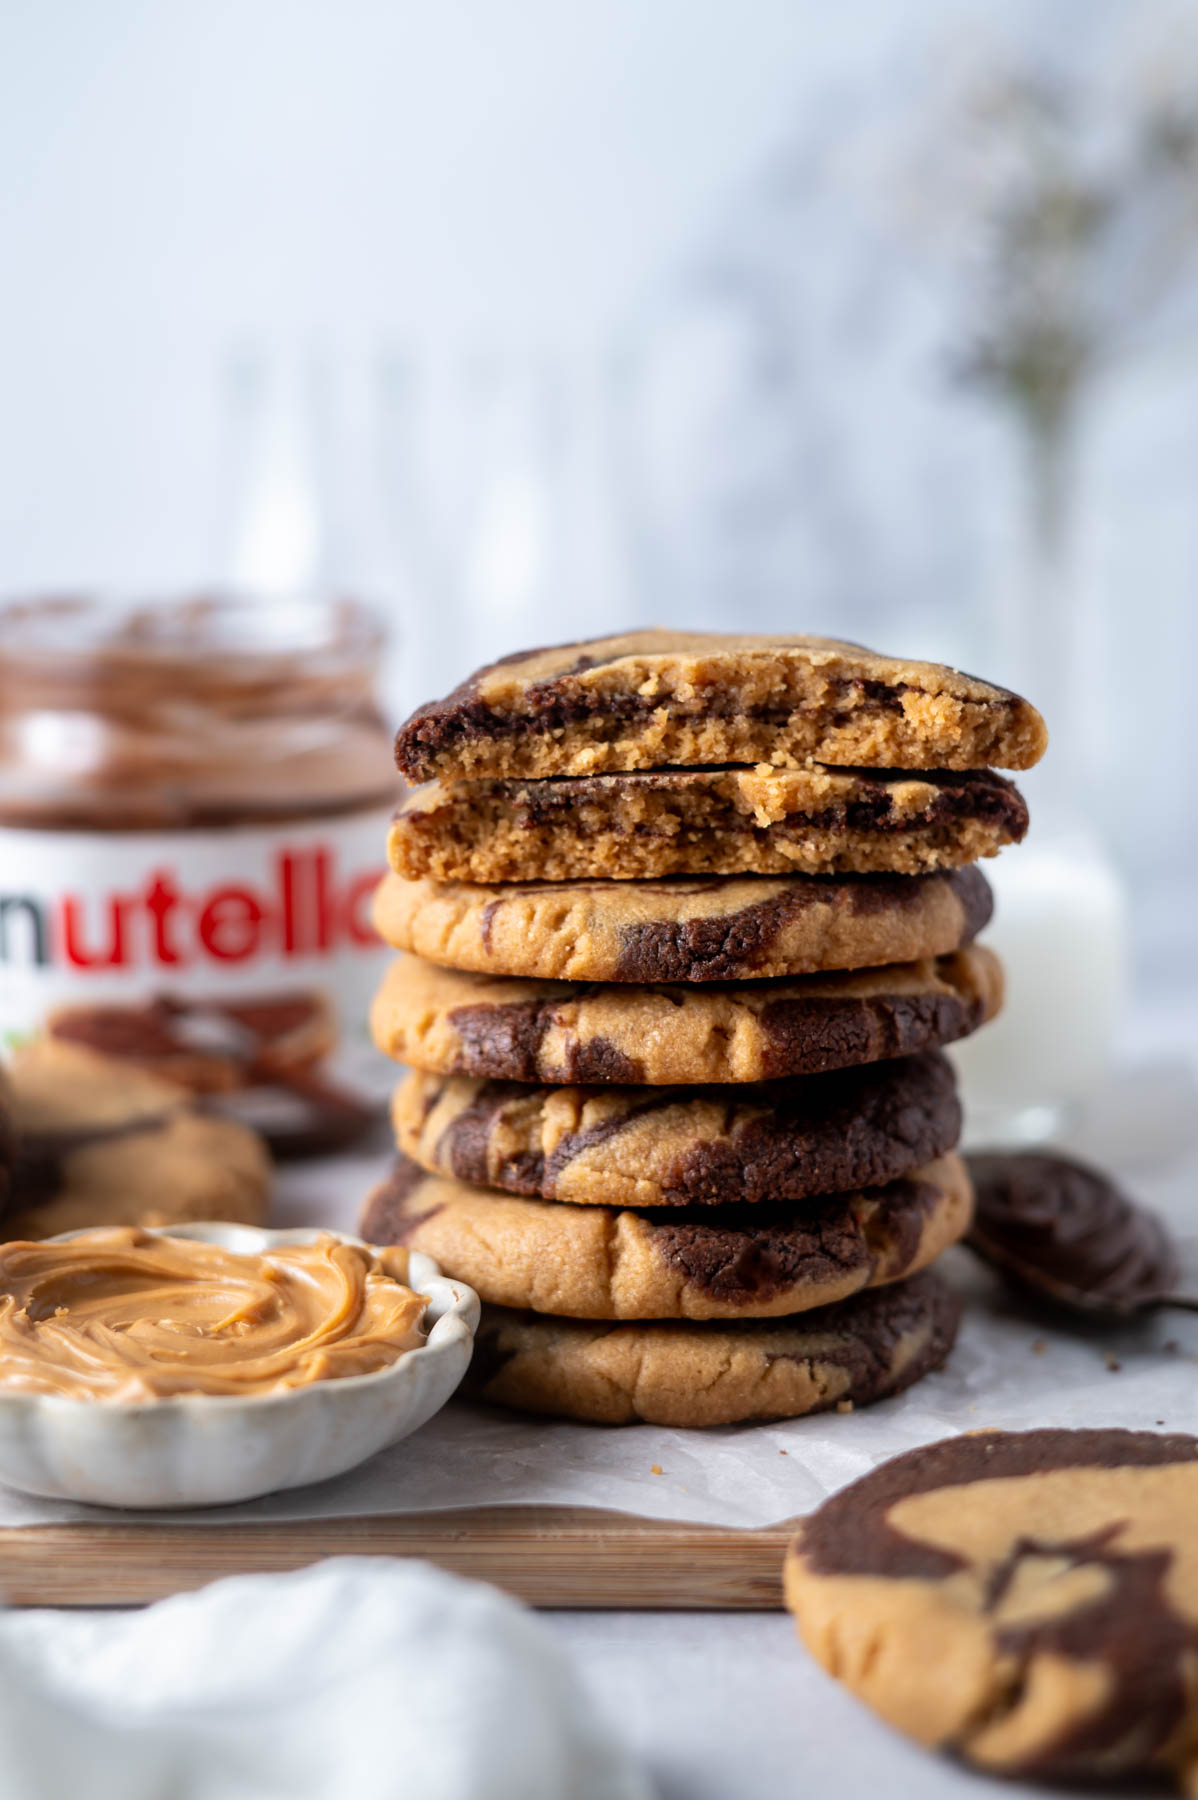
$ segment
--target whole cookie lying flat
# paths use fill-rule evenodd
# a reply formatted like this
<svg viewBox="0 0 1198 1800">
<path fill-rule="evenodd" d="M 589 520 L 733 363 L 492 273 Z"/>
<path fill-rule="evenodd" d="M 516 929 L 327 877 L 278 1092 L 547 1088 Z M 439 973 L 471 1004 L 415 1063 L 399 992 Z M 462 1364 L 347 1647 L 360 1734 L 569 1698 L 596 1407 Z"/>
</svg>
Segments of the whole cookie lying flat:
<svg viewBox="0 0 1198 1800">
<path fill-rule="evenodd" d="M 1028 808 L 1012 783 L 989 771 L 912 774 L 821 768 L 783 770 L 761 767 L 690 770 L 647 770 L 582 777 L 427 784 L 406 796 L 389 834 L 389 863 L 399 875 L 488 883 L 530 879 L 571 880 L 598 876 L 626 880 L 687 875 L 894 873 L 910 875 L 972 863 L 1025 836 Z"/>
<path fill-rule="evenodd" d="M 1198 1438 L 1118 1430 L 1046 1430 L 1015 1434 L 980 1431 L 900 1455 L 830 1499 L 801 1528 L 786 1560 L 786 1596 L 804 1642 L 818 1659 L 887 1720 L 925 1744 L 950 1750 L 987 1771 L 1026 1779 L 1084 1781 L 1173 1769 L 1192 1794 L 1198 1758 Z"/>
<path fill-rule="evenodd" d="M 261 1139 L 243 1126 L 199 1113 L 176 1083 L 68 1044 L 45 1039 L 20 1050 L 9 1067 L 20 1144 L 10 1209 L 0 1223 L 5 1238 L 40 1238 L 97 1225 L 163 1226 L 212 1219 L 259 1225 L 266 1221 L 271 1163 Z"/>
<path fill-rule="evenodd" d="M 436 963 L 481 973 L 563 980 L 651 982 L 707 982 L 848 970 L 947 954 L 971 942 L 992 916 L 992 894 L 980 870 L 971 868 L 916 877 L 750 878 L 693 881 L 534 883 L 495 887 L 386 877 L 375 894 L 374 923 L 386 942 Z"/>
<path fill-rule="evenodd" d="M 46 1034 L 169 1080 L 204 1098 L 215 1112 L 260 1132 L 279 1156 L 328 1153 L 360 1137 L 372 1125 L 375 1111 L 367 1096 L 350 1091 L 323 1063 L 338 1045 L 337 1021 L 328 996 L 315 989 L 253 996 L 192 998 L 170 993 L 129 1005 L 98 1002 L 56 1010 L 46 1021 Z"/>
<path fill-rule="evenodd" d="M 395 1059 L 425 1070 L 529 1082 L 619 1084 L 654 1086 L 759 1082 L 879 1061 L 935 1048 L 969 1034 L 998 1011 L 1002 995 L 1001 967 L 991 951 L 975 945 L 950 957 L 841 974 L 729 985 L 643 987 L 526 981 L 462 973 L 403 956 L 390 967 L 371 1009 L 374 1043 Z"/>
<path fill-rule="evenodd" d="M 361 1236 L 376 1244 L 404 1244 L 432 1256 L 448 1274 L 472 1285 L 484 1301 L 578 1319 L 663 1320 L 776 1318 L 831 1304 L 863 1289 L 882 1286 L 925 1267 L 969 1229 L 972 1195 L 961 1159 L 950 1155 L 884 1187 L 795 1206 L 759 1205 L 648 1213 L 601 1207 L 577 1208 L 498 1193 L 427 1173 L 401 1157 L 391 1178 L 373 1193 L 360 1223 Z"/>
<path fill-rule="evenodd" d="M 1048 739 L 1041 717 L 1028 703 L 1010 692 L 941 665 L 885 657 L 849 643 L 805 635 L 776 637 L 648 630 L 511 655 L 478 671 L 447 697 L 420 707 L 398 732 L 396 764 L 412 782 L 483 777 L 586 775 L 608 770 L 730 763 L 798 766 L 808 761 L 880 768 L 972 769 L 990 766 L 1025 769 L 1039 760 Z"/>
<path fill-rule="evenodd" d="M 955 1147 L 960 1132 L 960 1110 L 951 1064 L 937 1051 L 810 1078 L 737 1087 L 673 1088 L 546 1086 L 413 1071 L 397 1089 L 392 1113 L 400 1150 L 430 1172 L 510 1192 L 576 1204 L 666 1207 L 797 1200 L 884 1184 Z"/>
<path fill-rule="evenodd" d="M 834 1306 L 780 1321 L 618 1323 L 611 1326 L 485 1307 L 464 1389 L 478 1398 L 527 1411 L 611 1425 L 645 1422 L 677 1427 L 715 1426 L 757 1419 L 796 1417 L 833 1408 L 863 1405 L 896 1394 L 941 1365 L 952 1347 L 960 1319 L 960 1302 L 939 1276 L 930 1270 L 892 1286 L 864 1292 Z"/>
</svg>

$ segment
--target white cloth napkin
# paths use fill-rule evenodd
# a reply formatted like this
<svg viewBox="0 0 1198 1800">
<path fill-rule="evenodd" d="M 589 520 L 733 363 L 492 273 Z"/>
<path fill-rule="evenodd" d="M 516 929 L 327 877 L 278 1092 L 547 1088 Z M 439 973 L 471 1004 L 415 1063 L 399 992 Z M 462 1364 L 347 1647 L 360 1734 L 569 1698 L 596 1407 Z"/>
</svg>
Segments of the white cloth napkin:
<svg viewBox="0 0 1198 1800">
<path fill-rule="evenodd" d="M 449 1576 L 427 1565 L 362 1558 L 335 1558 L 293 1575 L 233 1577 L 130 1614 L 0 1614 L 0 1788 L 5 1800 L 59 1800 L 72 1793 L 103 1800 L 481 1800 L 650 1800 L 649 1783 L 596 1716 L 560 1648 L 528 1610 L 490 1587 Z"/>
</svg>

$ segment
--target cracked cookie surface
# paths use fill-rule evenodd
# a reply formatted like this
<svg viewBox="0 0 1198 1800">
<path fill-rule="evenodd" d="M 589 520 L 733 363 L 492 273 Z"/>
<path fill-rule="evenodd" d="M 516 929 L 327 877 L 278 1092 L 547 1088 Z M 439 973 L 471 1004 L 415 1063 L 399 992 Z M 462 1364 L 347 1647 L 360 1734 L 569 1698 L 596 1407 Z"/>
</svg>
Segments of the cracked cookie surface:
<svg viewBox="0 0 1198 1800">
<path fill-rule="evenodd" d="M 429 1071 L 531 1082 L 660 1086 L 756 1082 L 807 1075 L 915 1054 L 965 1037 L 1000 1010 L 1002 994 L 1001 965 L 991 951 L 975 945 L 952 956 L 881 968 L 751 983 L 637 986 L 543 982 L 462 973 L 406 956 L 391 964 L 371 1010 L 375 1045 L 395 1059 Z"/>
<path fill-rule="evenodd" d="M 703 1427 L 763 1419 L 789 1418 L 836 1408 L 848 1410 L 896 1394 L 941 1366 L 953 1346 L 961 1311 L 959 1299 L 933 1270 L 890 1286 L 866 1291 L 836 1305 L 779 1320 L 622 1322 L 615 1324 L 570 1320 L 485 1306 L 464 1391 L 478 1398 L 522 1410 L 611 1425 L 645 1422 L 681 1427 Z"/>
<path fill-rule="evenodd" d="M 585 1208 L 503 1194 L 425 1172 L 403 1157 L 367 1203 L 359 1231 L 372 1244 L 405 1244 L 432 1256 L 448 1275 L 472 1285 L 484 1301 L 579 1319 L 628 1320 L 765 1318 L 791 1315 L 837 1302 L 859 1291 L 891 1283 L 924 1268 L 968 1230 L 973 1196 L 961 1159 L 949 1155 L 883 1187 L 793 1205 L 761 1204 L 651 1212 L 593 1206 Z"/>
<path fill-rule="evenodd" d="M 921 876 L 732 878 L 698 880 L 541 882 L 492 886 L 384 877 L 374 900 L 374 924 L 386 942 L 438 964 L 479 973 L 559 980 L 650 982 L 712 982 L 848 970 L 947 954 L 969 943 L 991 918 L 993 899 L 981 871 L 969 868 Z"/>
<path fill-rule="evenodd" d="M 792 1081 L 710 1088 L 549 1086 L 411 1071 L 396 1091 L 392 1112 L 399 1149 L 428 1171 L 486 1187 L 575 1204 L 668 1207 L 795 1200 L 884 1184 L 953 1149 L 959 1137 L 961 1112 L 951 1065 L 938 1051 Z"/>
</svg>

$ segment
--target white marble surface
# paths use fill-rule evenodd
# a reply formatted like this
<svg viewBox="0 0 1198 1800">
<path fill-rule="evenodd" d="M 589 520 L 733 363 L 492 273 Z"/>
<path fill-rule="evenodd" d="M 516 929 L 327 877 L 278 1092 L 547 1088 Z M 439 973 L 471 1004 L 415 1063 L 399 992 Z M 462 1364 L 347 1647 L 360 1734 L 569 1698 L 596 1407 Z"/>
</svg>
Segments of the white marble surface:
<svg viewBox="0 0 1198 1800">
<path fill-rule="evenodd" d="M 661 1800 L 923 1800 L 1048 1800 L 1049 1790 L 979 1777 L 950 1761 L 929 1755 L 878 1721 L 814 1663 L 797 1642 L 788 1617 L 778 1614 L 588 1614 L 541 1614 L 573 1658 L 577 1672 L 622 1742 L 638 1756 Z M 1160 1800 L 1161 1788 L 1120 1788 L 1120 1800 Z"/>
</svg>

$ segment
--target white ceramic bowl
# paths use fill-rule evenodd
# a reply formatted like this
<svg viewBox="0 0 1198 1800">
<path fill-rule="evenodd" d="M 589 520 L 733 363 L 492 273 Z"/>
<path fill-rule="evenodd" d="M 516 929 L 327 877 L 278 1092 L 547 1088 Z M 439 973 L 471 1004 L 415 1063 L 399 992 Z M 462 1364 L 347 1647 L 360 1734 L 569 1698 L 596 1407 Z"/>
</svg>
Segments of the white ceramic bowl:
<svg viewBox="0 0 1198 1800">
<path fill-rule="evenodd" d="M 412 1251 L 410 1284 L 429 1300 L 425 1316 L 428 1340 L 381 1370 L 278 1393 L 245 1397 L 186 1395 L 145 1402 L 102 1402 L 0 1389 L 0 1481 L 29 1494 L 125 1508 L 156 1509 L 226 1504 L 330 1478 L 355 1466 L 416 1430 L 441 1408 L 459 1384 L 470 1361 L 479 1314 L 479 1298 L 468 1285 L 443 1278 L 434 1260 Z M 309 1242 L 321 1234 L 314 1230 L 271 1231 L 230 1224 L 204 1223 L 176 1227 L 164 1235 L 196 1240 L 251 1255 L 273 1246 Z M 336 1232 L 346 1242 L 362 1241 Z"/>
</svg>

